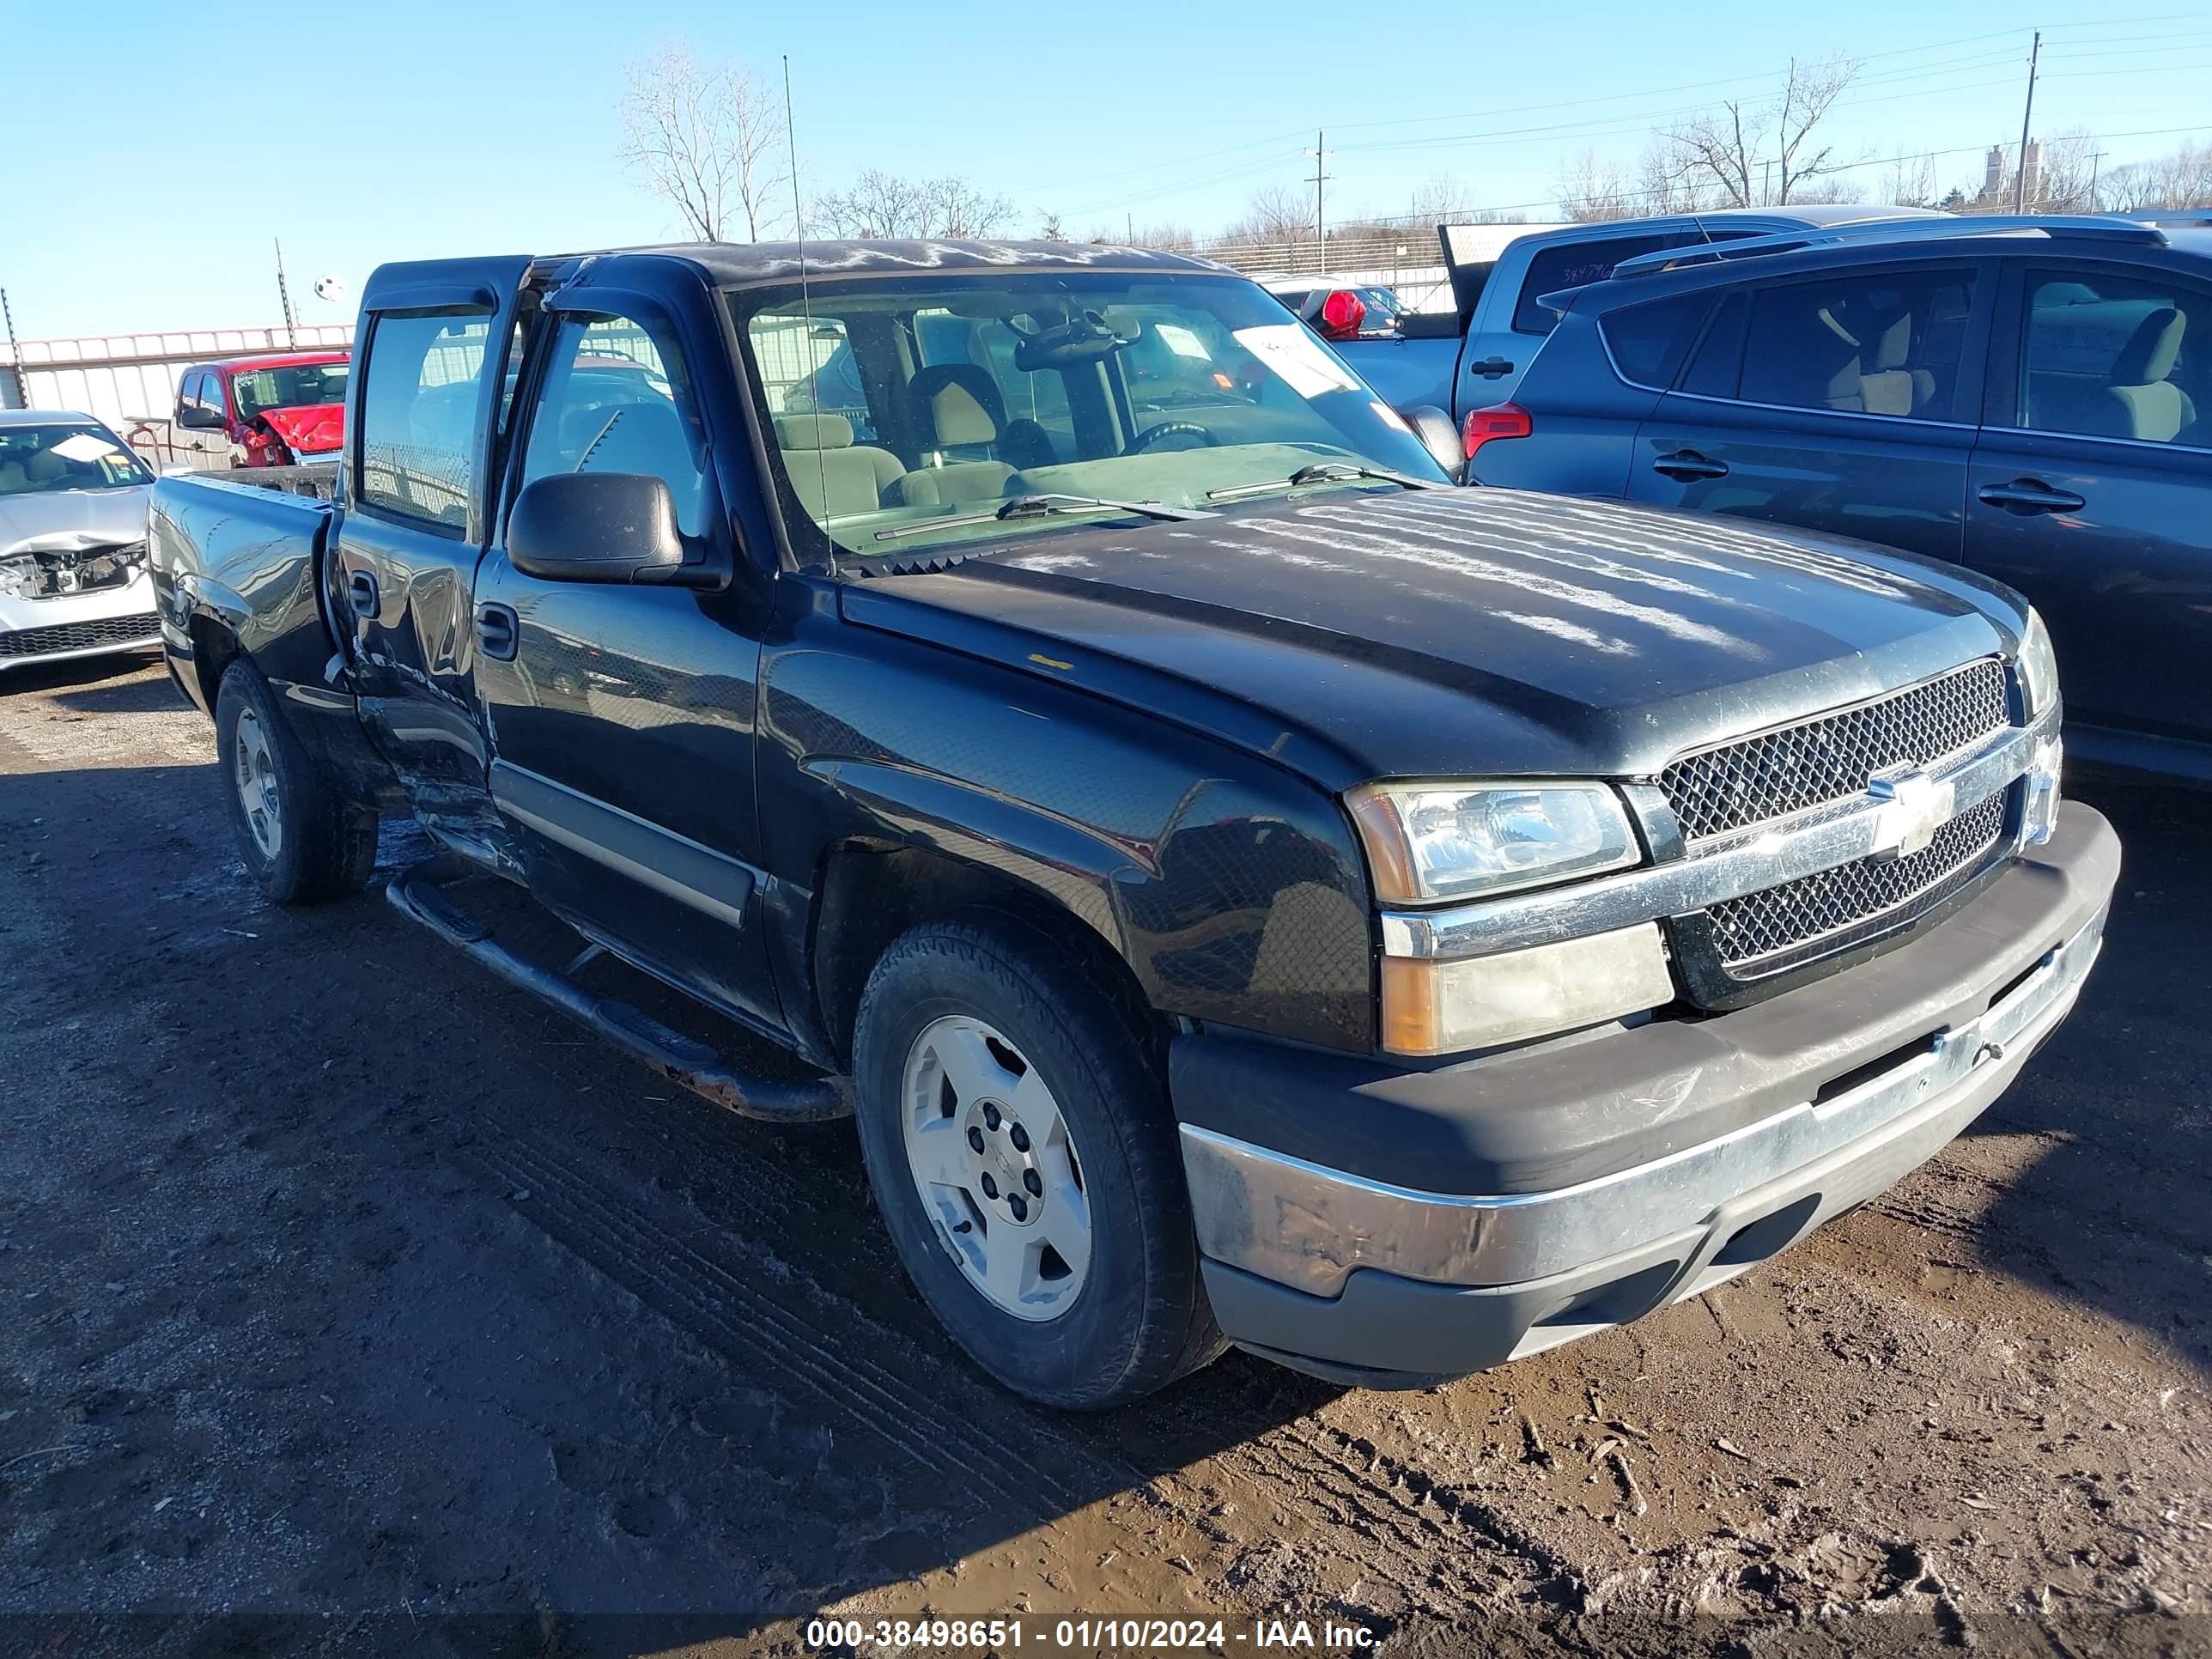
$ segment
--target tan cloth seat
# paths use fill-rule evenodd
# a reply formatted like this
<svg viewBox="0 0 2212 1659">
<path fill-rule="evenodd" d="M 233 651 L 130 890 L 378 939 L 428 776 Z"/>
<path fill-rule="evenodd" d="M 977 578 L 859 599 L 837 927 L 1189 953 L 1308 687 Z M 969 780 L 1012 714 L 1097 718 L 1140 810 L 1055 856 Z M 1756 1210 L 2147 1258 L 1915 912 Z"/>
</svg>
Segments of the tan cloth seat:
<svg viewBox="0 0 2212 1659">
<path fill-rule="evenodd" d="M 908 384 L 919 428 L 929 438 L 928 465 L 907 472 L 899 482 L 900 498 L 910 505 L 934 505 L 954 501 L 997 499 L 1015 468 L 997 458 L 995 447 L 1001 432 L 999 392 L 987 372 L 972 364 L 943 364 L 924 368 Z"/>
<path fill-rule="evenodd" d="M 787 476 L 802 504 L 817 520 L 876 511 L 884 504 L 886 493 L 905 471 L 902 462 L 889 451 L 868 446 L 854 446 L 853 423 L 843 416 L 826 415 L 784 415 L 775 418 L 774 426 Z"/>
<path fill-rule="evenodd" d="M 1861 406 L 1866 412 L 1895 416 L 1911 416 L 1924 410 L 1935 397 L 1935 378 L 1927 369 L 1912 370 L 1905 368 L 1911 351 L 1913 317 L 1908 313 L 1900 315 L 1882 331 L 1871 348 L 1872 368 L 1860 374 Z"/>
<path fill-rule="evenodd" d="M 0 493 L 15 493 L 27 489 L 29 486 L 27 474 L 21 464 L 12 460 L 0 465 Z"/>
<path fill-rule="evenodd" d="M 2118 434 L 2150 442 L 2171 442 L 2197 419 L 2193 400 L 2168 378 L 2178 363 L 2187 319 L 2174 307 L 2164 307 L 2151 313 L 2138 326 L 2114 362 L 2106 395 L 2118 404 Z"/>
<path fill-rule="evenodd" d="M 63 457 L 46 448 L 32 452 L 24 464 L 24 471 L 28 482 L 35 485 L 51 484 L 63 478 L 68 471 L 67 463 Z"/>
</svg>

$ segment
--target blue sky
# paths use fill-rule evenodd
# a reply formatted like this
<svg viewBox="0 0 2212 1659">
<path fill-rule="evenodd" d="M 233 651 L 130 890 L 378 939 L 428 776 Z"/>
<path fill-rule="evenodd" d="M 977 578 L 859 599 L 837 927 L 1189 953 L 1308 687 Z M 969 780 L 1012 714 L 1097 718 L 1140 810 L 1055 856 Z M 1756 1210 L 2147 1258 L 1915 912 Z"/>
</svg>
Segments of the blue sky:
<svg viewBox="0 0 2212 1659">
<path fill-rule="evenodd" d="M 1862 82 L 1832 118 L 1832 138 L 1852 156 L 1939 149 L 1945 182 L 1976 179 L 1983 146 L 2016 137 L 2030 29 L 2046 30 L 2037 132 L 2085 126 L 2107 137 L 2107 167 L 2212 139 L 2212 10 L 2136 0 L 2037 15 L 2002 3 L 1863 0 L 1846 11 L 1756 3 L 1302 9 L 1245 0 L 1016 7 L 845 3 L 817 8 L 536 0 L 526 8 L 424 4 L 190 7 L 118 0 L 88 14 L 46 0 L 0 0 L 0 46 L 9 66 L 8 167 L 0 180 L 0 276 L 23 337 L 276 321 L 272 240 L 281 236 L 303 322 L 350 316 L 306 292 L 316 276 L 338 275 L 352 291 L 380 260 L 481 252 L 538 252 L 671 238 L 678 223 L 616 160 L 623 61 L 668 36 L 775 76 L 791 55 L 804 172 L 823 191 L 871 164 L 908 173 L 958 173 L 1021 204 L 1024 232 L 1054 210 L 1072 234 L 1169 220 L 1207 228 L 1235 216 L 1255 188 L 1310 173 L 1314 129 L 1328 130 L 1331 211 L 1404 211 L 1417 185 L 1449 171 L 1479 204 L 1544 213 L 1563 161 L 1583 149 L 1632 161 L 1655 118 L 1777 87 L 1787 61 L 1845 50 L 1864 59 Z M 1882 168 L 1855 174 L 1878 196 Z"/>
</svg>

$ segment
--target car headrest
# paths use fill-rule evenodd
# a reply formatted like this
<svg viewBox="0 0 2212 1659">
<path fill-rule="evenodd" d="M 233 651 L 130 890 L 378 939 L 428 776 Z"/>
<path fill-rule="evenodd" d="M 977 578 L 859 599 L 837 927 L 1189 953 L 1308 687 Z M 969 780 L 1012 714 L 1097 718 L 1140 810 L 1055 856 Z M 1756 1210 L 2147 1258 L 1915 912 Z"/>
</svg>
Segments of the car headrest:
<svg viewBox="0 0 2212 1659">
<path fill-rule="evenodd" d="M 927 367 L 917 372 L 909 383 L 908 392 L 939 447 L 988 445 L 996 441 L 1004 427 L 1003 403 L 997 386 L 987 370 L 969 363 L 949 363 Z"/>
<path fill-rule="evenodd" d="M 779 447 L 785 449 L 835 449 L 852 447 L 854 434 L 851 421 L 845 416 L 831 414 L 785 415 L 774 417 L 774 425 Z"/>
<path fill-rule="evenodd" d="M 2112 383 L 2122 386 L 2149 385 L 2165 381 L 2176 365 L 2185 330 L 2185 318 L 2174 307 L 2164 307 L 2152 312 L 2142 320 L 2116 359 L 2112 372 Z"/>
<path fill-rule="evenodd" d="M 43 483 L 52 482 L 63 477 L 67 472 L 67 464 L 63 457 L 45 448 L 32 452 L 24 464 L 26 476 L 33 483 Z"/>
</svg>

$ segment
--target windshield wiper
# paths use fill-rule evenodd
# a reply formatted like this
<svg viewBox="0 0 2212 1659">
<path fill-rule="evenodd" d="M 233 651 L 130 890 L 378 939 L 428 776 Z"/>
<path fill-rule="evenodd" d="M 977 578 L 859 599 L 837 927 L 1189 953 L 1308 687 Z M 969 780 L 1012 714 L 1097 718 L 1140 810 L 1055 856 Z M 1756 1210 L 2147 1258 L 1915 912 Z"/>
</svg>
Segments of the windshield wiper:
<svg viewBox="0 0 2212 1659">
<path fill-rule="evenodd" d="M 1158 520 L 1188 520 L 1214 516 L 1204 510 L 1168 507 L 1156 502 L 1142 502 L 1045 492 L 1014 497 L 995 510 L 928 520 L 921 523 L 897 526 L 874 532 L 874 540 L 889 541 L 946 529 L 1032 517 L 1103 510 L 1126 512 Z"/>
<path fill-rule="evenodd" d="M 1320 462 L 1304 466 L 1288 477 L 1207 491 L 1207 500 L 1218 501 L 1238 500 L 1279 489 L 1334 481 L 1376 480 L 1393 483 L 1411 489 L 1450 489 L 1451 485 L 1392 470 L 1361 464 L 1338 462 Z"/>
</svg>

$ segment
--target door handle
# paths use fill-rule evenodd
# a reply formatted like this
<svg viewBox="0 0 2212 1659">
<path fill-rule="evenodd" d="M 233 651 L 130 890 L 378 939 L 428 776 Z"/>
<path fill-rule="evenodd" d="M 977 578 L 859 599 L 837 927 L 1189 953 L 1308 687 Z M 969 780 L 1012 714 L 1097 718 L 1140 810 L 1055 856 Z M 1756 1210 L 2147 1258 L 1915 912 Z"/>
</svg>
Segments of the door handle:
<svg viewBox="0 0 2212 1659">
<path fill-rule="evenodd" d="M 1985 485 L 1977 492 L 1979 501 L 2021 515 L 2080 510 L 2087 504 L 2083 496 L 2072 492 L 2054 489 L 2033 477 L 2016 479 L 2007 483 Z"/>
<path fill-rule="evenodd" d="M 368 570 L 355 570 L 349 574 L 348 590 L 350 605 L 356 614 L 364 618 L 374 619 L 380 612 L 380 597 L 378 581 L 374 574 Z"/>
<path fill-rule="evenodd" d="M 1514 372 L 1515 364 L 1495 355 L 1471 365 L 1468 373 L 1493 380 Z"/>
<path fill-rule="evenodd" d="M 514 609 L 504 605 L 487 603 L 479 605 L 476 613 L 475 624 L 480 651 L 485 656 L 502 660 L 513 660 L 518 653 L 519 622 Z"/>
<path fill-rule="evenodd" d="M 1652 463 L 1652 470 L 1675 481 L 1683 483 L 1717 479 L 1728 476 L 1729 469 L 1727 464 L 1705 457 L 1694 451 L 1686 449 L 1674 454 L 1661 456 Z"/>
</svg>

